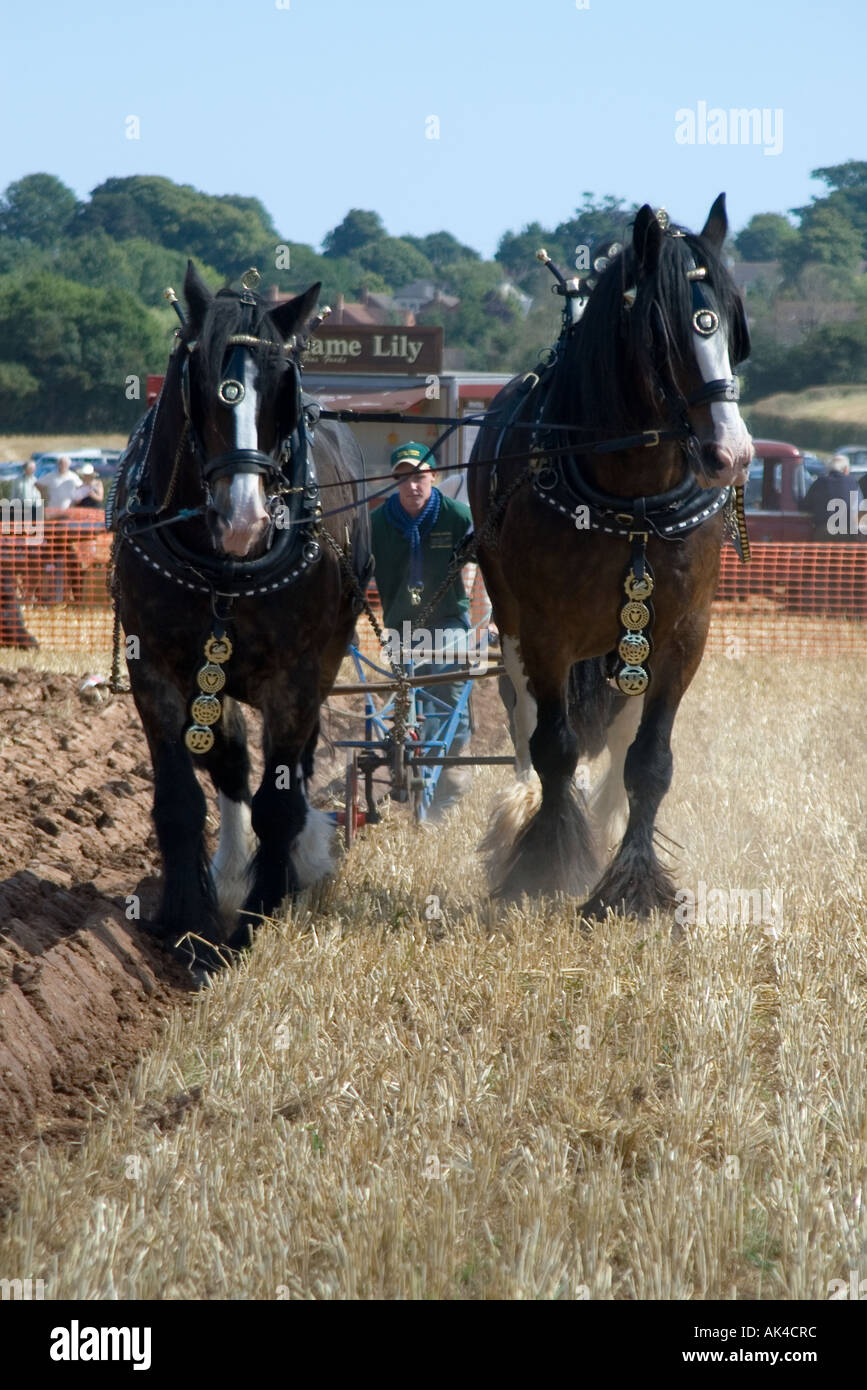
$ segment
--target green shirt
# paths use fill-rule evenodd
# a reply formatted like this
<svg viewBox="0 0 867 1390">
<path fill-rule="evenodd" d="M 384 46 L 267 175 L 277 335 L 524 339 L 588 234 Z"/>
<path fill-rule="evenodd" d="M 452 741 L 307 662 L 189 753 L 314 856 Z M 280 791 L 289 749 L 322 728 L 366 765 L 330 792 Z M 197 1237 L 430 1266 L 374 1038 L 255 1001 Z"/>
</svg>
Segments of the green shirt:
<svg viewBox="0 0 867 1390">
<path fill-rule="evenodd" d="M 385 626 L 401 632 L 405 619 L 413 625 L 445 578 L 456 546 L 471 527 L 471 513 L 467 506 L 441 494 L 440 510 L 435 524 L 421 539 L 424 585 L 419 606 L 412 606 L 409 590 L 410 545 L 408 540 L 387 518 L 384 505 L 372 512 L 372 548 L 375 559 L 375 582 L 382 601 Z M 459 573 L 424 625 L 429 629 L 468 625 L 469 601 Z"/>
</svg>

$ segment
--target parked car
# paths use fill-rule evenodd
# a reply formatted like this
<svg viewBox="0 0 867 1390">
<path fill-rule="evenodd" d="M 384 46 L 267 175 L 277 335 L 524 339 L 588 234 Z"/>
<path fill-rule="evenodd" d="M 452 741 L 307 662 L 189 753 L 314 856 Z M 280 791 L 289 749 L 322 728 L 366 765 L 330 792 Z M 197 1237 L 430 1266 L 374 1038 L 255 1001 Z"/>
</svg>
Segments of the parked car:
<svg viewBox="0 0 867 1390">
<path fill-rule="evenodd" d="M 818 477 L 823 475 L 827 470 L 827 465 L 820 459 L 815 454 L 804 452 L 802 456 L 804 467 L 811 481 Z"/>
<path fill-rule="evenodd" d="M 753 440 L 754 454 L 745 491 L 745 504 L 750 538 L 757 542 L 810 541 L 813 537 L 813 523 L 808 514 L 800 510 L 800 505 L 813 479 L 805 464 L 804 457 L 795 445 L 779 441 Z"/>
</svg>

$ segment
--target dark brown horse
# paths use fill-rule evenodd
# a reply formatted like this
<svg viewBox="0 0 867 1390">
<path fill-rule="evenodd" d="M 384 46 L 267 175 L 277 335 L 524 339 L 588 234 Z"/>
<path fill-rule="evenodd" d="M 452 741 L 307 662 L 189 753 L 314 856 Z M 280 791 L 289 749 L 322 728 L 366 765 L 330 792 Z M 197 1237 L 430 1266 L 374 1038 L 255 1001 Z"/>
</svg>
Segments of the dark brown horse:
<svg viewBox="0 0 867 1390">
<path fill-rule="evenodd" d="M 520 796 L 507 800 L 488 834 L 494 890 L 505 895 L 560 891 L 585 896 L 584 914 L 603 916 L 607 908 L 641 914 L 674 902 L 674 884 L 654 853 L 654 824 L 672 775 L 671 733 L 678 706 L 702 658 L 717 581 L 730 486 L 746 480 L 751 441 L 739 413 L 733 367 L 748 354 L 749 341 L 739 296 L 719 254 L 727 229 L 724 195 L 719 195 L 699 236 L 690 234 L 644 206 L 636 215 L 631 245 L 613 246 L 598 264 L 598 281 L 571 287 L 587 305 L 573 324 L 568 317 L 552 363 L 504 387 L 476 444 L 468 483 L 477 532 L 494 515 L 498 539 L 481 547 L 480 558 L 516 699 L 512 715 Z M 612 770 L 595 794 L 590 816 L 573 779 L 579 758 L 593 758 L 608 744 Z M 600 881 L 601 854 L 613 848 L 623 832 L 623 787 L 629 808 L 623 839 Z M 501 500 L 527 467 L 528 452 L 535 469 L 503 506 Z M 531 783 L 531 762 L 542 785 Z"/>
<path fill-rule="evenodd" d="M 326 529 L 349 554 L 363 584 L 369 570 L 369 529 L 360 453 L 345 425 L 312 424 L 316 411 L 302 401 L 297 347 L 315 307 L 319 286 L 276 308 L 249 291 L 211 293 L 190 265 L 184 285 L 188 311 L 156 405 L 133 436 L 110 508 L 118 539 L 119 612 L 125 632 L 131 689 L 148 739 L 154 772 L 154 819 L 163 862 L 163 900 L 153 927 L 184 958 L 209 970 L 221 962 L 211 945 L 246 946 L 252 930 L 286 898 L 330 869 L 331 823 L 306 801 L 322 701 L 331 688 L 349 641 L 357 612 L 351 583 L 324 535 Z M 251 799 L 245 724 L 239 701 L 261 710 L 264 726 L 264 774 Z M 220 848 L 209 866 L 203 836 L 207 806 L 196 770 L 206 770 L 220 796 Z M 319 484 L 327 489 L 322 517 Z"/>
</svg>

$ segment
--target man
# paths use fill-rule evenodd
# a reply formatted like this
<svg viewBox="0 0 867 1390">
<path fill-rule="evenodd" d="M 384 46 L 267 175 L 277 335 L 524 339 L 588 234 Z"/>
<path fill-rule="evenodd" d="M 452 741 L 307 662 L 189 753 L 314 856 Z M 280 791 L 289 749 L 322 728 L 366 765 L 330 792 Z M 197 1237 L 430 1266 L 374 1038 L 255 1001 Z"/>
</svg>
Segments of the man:
<svg viewBox="0 0 867 1390">
<path fill-rule="evenodd" d="M 73 505 L 79 507 L 103 508 L 104 504 L 104 486 L 102 480 L 96 475 L 94 465 L 86 462 L 79 467 L 78 474 L 82 481 L 80 486 L 73 495 Z"/>
<path fill-rule="evenodd" d="M 50 508 L 68 508 L 73 505 L 76 493 L 81 486 L 81 479 L 71 468 L 71 461 L 66 455 L 58 458 L 56 468 L 44 476 L 37 485 L 45 500 L 46 506 Z"/>
<path fill-rule="evenodd" d="M 857 485 L 849 476 L 849 461 L 846 455 L 836 453 L 830 460 L 827 473 L 815 479 L 799 506 L 810 514 L 814 524 L 814 541 L 858 539 L 857 520 L 861 498 Z M 852 518 L 856 519 L 855 530 L 852 529 Z"/>
<path fill-rule="evenodd" d="M 32 458 L 25 462 L 21 475 L 13 480 L 9 488 L 9 498 L 21 501 L 24 514 L 29 517 L 40 514 L 43 506 L 42 496 L 35 481 L 36 463 Z"/>
<path fill-rule="evenodd" d="M 384 624 L 402 639 L 405 631 L 413 631 L 418 617 L 445 580 L 455 549 L 472 525 L 469 507 L 448 497 L 436 487 L 429 448 L 413 441 L 397 447 L 391 454 L 391 469 L 399 488 L 371 516 L 376 585 L 382 600 Z M 416 671 L 456 669 L 442 654 L 465 647 L 469 622 L 469 601 L 459 573 L 424 623 L 434 649 L 429 660 L 416 663 Z M 434 737 L 443 712 L 435 706 L 433 698 L 453 708 L 459 699 L 463 683 L 448 683 L 417 691 L 416 702 L 428 728 L 422 730 L 422 738 Z M 436 816 L 453 803 L 467 786 L 469 768 L 442 769 L 432 810 Z M 469 717 L 463 713 L 449 754 L 458 755 L 464 750 L 469 738 Z"/>
</svg>

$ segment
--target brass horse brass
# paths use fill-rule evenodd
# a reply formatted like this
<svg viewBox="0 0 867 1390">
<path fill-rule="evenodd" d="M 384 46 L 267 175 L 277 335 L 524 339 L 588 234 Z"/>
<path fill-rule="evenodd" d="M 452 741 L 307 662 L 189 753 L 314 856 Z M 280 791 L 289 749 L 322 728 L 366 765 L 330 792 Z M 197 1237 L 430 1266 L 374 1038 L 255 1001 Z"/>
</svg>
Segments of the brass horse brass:
<svg viewBox="0 0 867 1390">
<path fill-rule="evenodd" d="M 187 748 L 192 752 L 199 754 L 207 753 L 214 746 L 215 736 L 211 728 L 193 725 L 186 730 L 184 738 Z"/>
<path fill-rule="evenodd" d="M 650 620 L 650 611 L 645 603 L 633 600 L 622 606 L 620 617 L 624 627 L 630 630 L 640 630 L 647 626 Z"/>
<path fill-rule="evenodd" d="M 212 634 L 206 641 L 204 648 L 204 654 L 208 662 L 217 663 L 221 665 L 230 659 L 233 649 L 230 639 L 226 636 L 218 637 Z"/>
<path fill-rule="evenodd" d="M 207 694 L 214 695 L 224 688 L 226 681 L 226 673 L 220 666 L 209 662 L 197 672 L 197 682 L 201 690 Z"/>
<path fill-rule="evenodd" d="M 197 724 L 208 726 L 218 722 L 222 713 L 222 708 L 219 700 L 214 694 L 204 694 L 199 696 L 192 702 L 191 709 L 192 716 Z"/>
</svg>

